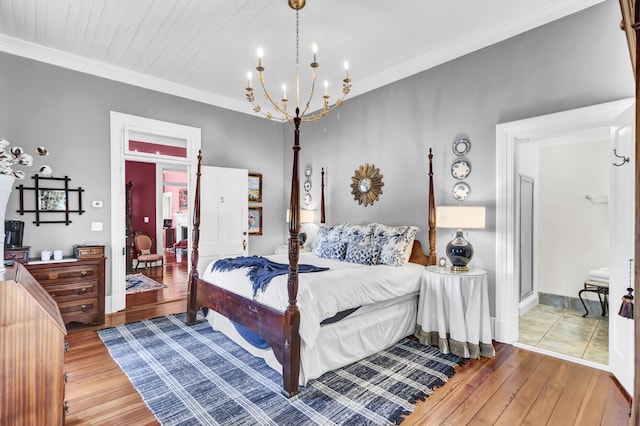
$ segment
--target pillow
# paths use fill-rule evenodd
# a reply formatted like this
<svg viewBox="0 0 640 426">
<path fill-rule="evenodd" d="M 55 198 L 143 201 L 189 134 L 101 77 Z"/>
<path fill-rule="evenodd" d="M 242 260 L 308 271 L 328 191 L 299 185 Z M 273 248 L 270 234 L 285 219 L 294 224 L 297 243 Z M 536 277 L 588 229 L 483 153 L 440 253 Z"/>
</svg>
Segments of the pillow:
<svg viewBox="0 0 640 426">
<path fill-rule="evenodd" d="M 341 242 L 336 242 L 334 243 L 325 243 L 321 245 L 321 249 L 318 255 L 320 257 L 329 259 L 344 260 L 347 247 L 347 243 Z"/>
<path fill-rule="evenodd" d="M 319 254 L 322 252 L 323 248 L 322 246 L 327 243 L 333 243 L 341 241 L 341 237 L 345 226 L 345 224 L 337 225 L 333 226 L 329 226 L 325 224 L 321 224 L 317 232 L 316 236 L 316 240 L 313 248 L 313 252 L 316 256 L 323 257 Z"/>
<path fill-rule="evenodd" d="M 380 224 L 376 224 L 372 240 L 373 245 L 380 248 L 380 255 L 378 263 L 393 266 L 400 266 L 406 263 L 410 256 L 414 240 L 419 228 L 414 226 L 387 226 Z"/>
<path fill-rule="evenodd" d="M 346 223 L 342 235 L 342 241 L 346 242 L 350 244 L 369 245 L 371 244 L 371 239 L 375 228 L 375 224 L 362 225 L 353 225 Z"/>
<path fill-rule="evenodd" d="M 345 259 L 347 262 L 363 264 L 364 265 L 373 265 L 377 264 L 378 259 L 380 252 L 379 247 L 368 245 L 362 245 L 351 243 L 349 243 L 347 247 Z"/>
</svg>

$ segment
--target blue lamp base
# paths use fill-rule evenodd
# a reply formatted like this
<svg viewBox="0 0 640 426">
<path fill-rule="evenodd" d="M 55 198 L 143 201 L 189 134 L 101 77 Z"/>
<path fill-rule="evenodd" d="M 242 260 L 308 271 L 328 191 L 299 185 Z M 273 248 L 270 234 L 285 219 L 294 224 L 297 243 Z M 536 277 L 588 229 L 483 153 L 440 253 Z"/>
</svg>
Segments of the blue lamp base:
<svg viewBox="0 0 640 426">
<path fill-rule="evenodd" d="M 456 236 L 453 240 L 449 242 L 446 248 L 446 254 L 452 266 L 450 267 L 451 271 L 458 272 L 462 272 L 470 270 L 467 266 L 473 256 L 474 252 L 473 246 L 468 241 L 464 239 L 462 230 L 456 230 Z"/>
</svg>

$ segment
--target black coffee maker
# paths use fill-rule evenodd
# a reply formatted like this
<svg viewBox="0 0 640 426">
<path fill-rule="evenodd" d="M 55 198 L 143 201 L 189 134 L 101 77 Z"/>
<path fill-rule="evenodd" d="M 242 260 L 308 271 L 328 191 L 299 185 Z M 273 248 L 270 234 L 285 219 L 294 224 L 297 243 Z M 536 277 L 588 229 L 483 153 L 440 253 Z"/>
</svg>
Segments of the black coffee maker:
<svg viewBox="0 0 640 426">
<path fill-rule="evenodd" d="M 5 238 L 4 243 L 5 247 L 21 247 L 23 243 L 24 222 L 15 220 L 9 220 L 5 222 Z"/>
</svg>

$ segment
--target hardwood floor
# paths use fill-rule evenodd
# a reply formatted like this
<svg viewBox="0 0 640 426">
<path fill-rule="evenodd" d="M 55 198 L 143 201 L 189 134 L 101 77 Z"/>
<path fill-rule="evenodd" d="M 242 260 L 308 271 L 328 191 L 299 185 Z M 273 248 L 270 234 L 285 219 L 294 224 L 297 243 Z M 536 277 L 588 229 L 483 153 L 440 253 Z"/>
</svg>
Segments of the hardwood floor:
<svg viewBox="0 0 640 426">
<path fill-rule="evenodd" d="M 455 375 L 448 383 L 422 402 L 418 402 L 415 411 L 404 420 L 403 425 L 545 425 L 628 425 L 630 401 L 609 373 L 496 342 L 496 356 L 490 359 L 472 360 L 458 369 Z M 66 425 L 157 425 L 157 422 L 127 378 L 110 356 L 96 332 L 99 327 L 89 328 L 69 328 L 69 349 L 65 358 L 65 368 L 69 378 L 66 388 L 66 399 L 69 404 Z M 159 303 L 141 304 L 107 316 L 106 327 L 174 313 L 185 312 L 186 299 L 162 296 Z M 162 279 L 172 289 L 170 294 L 186 294 L 186 266 L 165 269 Z"/>
</svg>

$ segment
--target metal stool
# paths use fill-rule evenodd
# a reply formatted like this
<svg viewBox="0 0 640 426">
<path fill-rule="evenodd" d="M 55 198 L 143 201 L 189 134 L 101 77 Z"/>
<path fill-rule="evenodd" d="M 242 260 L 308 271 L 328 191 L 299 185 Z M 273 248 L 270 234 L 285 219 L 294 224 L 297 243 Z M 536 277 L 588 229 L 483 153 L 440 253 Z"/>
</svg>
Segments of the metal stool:
<svg viewBox="0 0 640 426">
<path fill-rule="evenodd" d="M 609 284 L 605 282 L 594 281 L 587 279 L 584 283 L 584 288 L 579 291 L 579 297 L 584 307 L 586 312 L 582 317 L 586 317 L 588 314 L 588 310 L 584 301 L 582 298 L 582 292 L 589 292 L 596 293 L 600 302 L 602 309 L 602 316 L 606 315 L 608 311 L 608 302 Z"/>
</svg>

